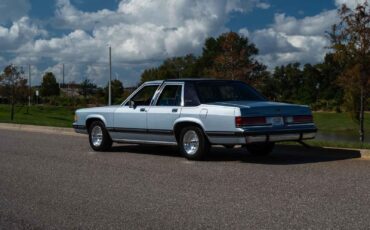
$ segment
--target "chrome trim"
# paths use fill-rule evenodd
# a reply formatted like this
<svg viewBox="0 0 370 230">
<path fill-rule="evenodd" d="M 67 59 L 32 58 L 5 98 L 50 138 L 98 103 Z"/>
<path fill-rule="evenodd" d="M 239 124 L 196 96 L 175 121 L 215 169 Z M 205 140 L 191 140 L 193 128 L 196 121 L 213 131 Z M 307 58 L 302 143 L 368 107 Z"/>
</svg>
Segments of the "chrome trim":
<svg viewBox="0 0 370 230">
<path fill-rule="evenodd" d="M 151 103 L 148 105 L 150 106 L 152 102 L 158 91 L 158 90 L 163 83 L 164 82 L 158 83 L 160 82 L 150 82 L 148 83 L 144 83 L 141 85 L 125 99 L 121 104 L 121 106 L 125 106 L 128 101 L 134 96 L 136 95 L 138 91 L 140 91 L 143 87 L 148 86 L 156 85 L 159 87 L 156 90 L 156 91 L 153 96 Z"/>
<path fill-rule="evenodd" d="M 177 143 L 175 142 L 156 141 L 150 141 L 140 140 L 124 139 L 113 139 L 114 142 L 122 143 L 126 143 L 141 144 L 152 144 L 169 145 L 177 145 Z"/>
<path fill-rule="evenodd" d="M 157 106 L 156 104 L 157 104 L 159 97 L 161 94 L 164 88 L 168 85 L 180 85 L 182 89 L 181 96 L 181 101 L 180 106 L 176 106 L 179 107 L 183 107 L 184 105 L 184 89 L 185 85 L 184 82 L 168 82 L 164 81 L 160 87 L 158 89 L 153 97 L 153 98 L 150 104 L 152 106 Z M 170 106 L 163 106 L 164 107 L 172 107 Z M 159 106 L 157 107 L 163 107 L 161 106 Z"/>
</svg>

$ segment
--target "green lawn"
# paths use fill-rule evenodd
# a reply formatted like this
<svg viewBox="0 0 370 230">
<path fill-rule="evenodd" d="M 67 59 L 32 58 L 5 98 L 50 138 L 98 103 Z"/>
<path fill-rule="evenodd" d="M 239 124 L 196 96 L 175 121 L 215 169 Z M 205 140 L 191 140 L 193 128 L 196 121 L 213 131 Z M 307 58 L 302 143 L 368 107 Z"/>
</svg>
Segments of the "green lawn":
<svg viewBox="0 0 370 230">
<path fill-rule="evenodd" d="M 341 113 L 321 112 L 315 112 L 314 115 L 314 119 L 315 123 L 320 131 L 323 132 L 345 132 L 351 134 L 358 134 L 359 125 L 350 118 L 349 114 L 345 113 Z M 365 129 L 366 133 L 370 134 L 370 114 L 368 113 L 366 114 L 365 115 Z"/>
<path fill-rule="evenodd" d="M 72 123 L 74 118 L 74 113 L 75 109 L 53 106 L 31 106 L 27 114 L 27 106 L 16 106 L 15 111 L 15 118 L 13 122 L 10 119 L 10 113 L 11 107 L 8 105 L 0 105 L 0 122 L 5 123 L 10 123 L 27 124 L 47 126 L 66 127 L 72 127 Z"/>
</svg>

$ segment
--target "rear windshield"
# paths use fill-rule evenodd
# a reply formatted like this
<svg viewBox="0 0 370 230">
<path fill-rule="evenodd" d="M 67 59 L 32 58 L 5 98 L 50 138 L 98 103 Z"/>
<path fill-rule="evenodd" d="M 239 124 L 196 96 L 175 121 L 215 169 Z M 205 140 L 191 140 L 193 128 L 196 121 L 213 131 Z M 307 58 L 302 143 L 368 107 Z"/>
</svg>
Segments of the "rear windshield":
<svg viewBox="0 0 370 230">
<path fill-rule="evenodd" d="M 204 81 L 196 82 L 195 84 L 200 102 L 204 104 L 209 103 L 217 102 L 234 101 L 265 101 L 266 99 L 253 88 L 250 86 L 242 82 L 236 81 Z"/>
</svg>

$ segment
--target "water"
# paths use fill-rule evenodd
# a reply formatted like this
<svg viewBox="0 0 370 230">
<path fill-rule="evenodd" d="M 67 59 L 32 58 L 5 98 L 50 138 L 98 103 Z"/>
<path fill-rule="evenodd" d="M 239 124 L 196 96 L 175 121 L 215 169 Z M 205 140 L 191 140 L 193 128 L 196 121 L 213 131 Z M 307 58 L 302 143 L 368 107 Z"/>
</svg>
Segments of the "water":
<svg viewBox="0 0 370 230">
<path fill-rule="evenodd" d="M 324 133 L 319 131 L 316 136 L 315 140 L 322 141 L 338 142 L 357 143 L 355 142 L 360 143 L 359 136 L 359 134 L 353 133 L 338 132 L 334 133 Z M 370 143 L 370 134 L 367 134 L 367 136 L 365 132 L 365 143 Z"/>
</svg>

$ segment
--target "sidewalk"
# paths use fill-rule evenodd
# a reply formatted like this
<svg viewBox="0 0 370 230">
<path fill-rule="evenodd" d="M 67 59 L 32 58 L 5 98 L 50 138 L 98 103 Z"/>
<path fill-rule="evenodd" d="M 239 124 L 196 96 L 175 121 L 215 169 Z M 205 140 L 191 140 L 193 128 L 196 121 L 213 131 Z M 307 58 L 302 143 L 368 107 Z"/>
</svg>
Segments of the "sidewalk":
<svg viewBox="0 0 370 230">
<path fill-rule="evenodd" d="M 0 131 L 1 129 L 12 130 L 20 131 L 35 132 L 44 133 L 59 134 L 66 135 L 81 136 L 85 136 L 82 134 L 75 133 L 75 132 L 73 128 L 54 127 L 48 126 L 40 126 L 32 125 L 18 124 L 4 123 L 0 123 Z"/>
</svg>

